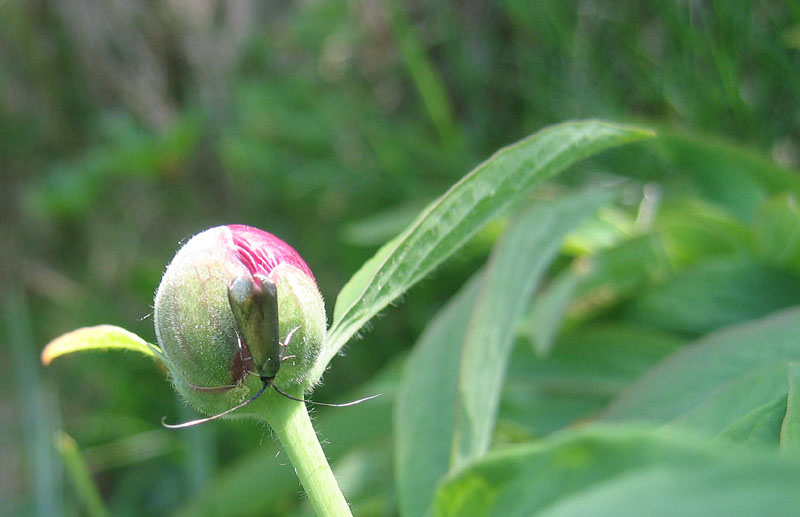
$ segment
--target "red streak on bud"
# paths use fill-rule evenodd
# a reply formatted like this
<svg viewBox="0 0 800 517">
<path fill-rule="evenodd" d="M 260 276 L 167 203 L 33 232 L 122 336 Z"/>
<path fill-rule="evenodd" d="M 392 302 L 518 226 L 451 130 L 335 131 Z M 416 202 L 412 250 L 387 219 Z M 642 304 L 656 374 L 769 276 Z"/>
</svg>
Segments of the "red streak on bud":
<svg viewBox="0 0 800 517">
<path fill-rule="evenodd" d="M 233 242 L 235 246 L 235 254 L 252 275 L 259 274 L 268 276 L 274 268 L 283 263 L 291 264 L 306 273 L 310 278 L 316 282 L 310 269 L 297 252 L 285 242 L 272 234 L 256 228 L 245 225 L 228 225 L 227 227 L 231 230 Z"/>
<path fill-rule="evenodd" d="M 251 371 L 255 371 L 254 368 L 253 360 L 248 347 L 246 343 L 242 342 L 243 346 L 239 347 L 238 352 L 234 356 L 230 371 L 235 384 L 238 384 L 244 377 L 247 372 Z"/>
</svg>

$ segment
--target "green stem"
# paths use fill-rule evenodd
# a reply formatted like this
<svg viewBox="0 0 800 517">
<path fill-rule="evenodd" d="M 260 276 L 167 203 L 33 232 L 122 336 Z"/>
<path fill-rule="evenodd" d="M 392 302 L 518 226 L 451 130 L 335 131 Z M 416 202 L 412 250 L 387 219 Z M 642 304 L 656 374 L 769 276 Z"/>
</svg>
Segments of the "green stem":
<svg viewBox="0 0 800 517">
<path fill-rule="evenodd" d="M 304 403 L 289 400 L 282 397 L 274 397 L 267 411 L 263 414 L 282 444 L 317 515 L 324 516 L 342 516 L 353 517 L 350 509 L 338 485 L 320 444 Z"/>
</svg>

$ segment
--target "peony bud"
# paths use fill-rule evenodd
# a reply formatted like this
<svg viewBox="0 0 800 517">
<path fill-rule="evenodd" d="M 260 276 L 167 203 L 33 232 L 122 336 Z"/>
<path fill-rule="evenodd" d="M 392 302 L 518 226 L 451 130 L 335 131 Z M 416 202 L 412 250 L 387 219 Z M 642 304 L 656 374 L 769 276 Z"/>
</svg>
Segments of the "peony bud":
<svg viewBox="0 0 800 517">
<path fill-rule="evenodd" d="M 169 364 L 176 387 L 191 404 L 205 413 L 216 413 L 227 410 L 251 396 L 262 386 L 264 373 L 284 390 L 301 394 L 310 384 L 307 374 L 319 354 L 325 338 L 326 320 L 323 301 L 311 271 L 296 251 L 272 234 L 245 225 L 229 225 L 212 228 L 193 237 L 179 251 L 167 268 L 156 294 L 154 317 L 157 338 Z M 263 309 L 266 302 L 266 321 L 250 318 L 246 313 Z M 277 299 L 277 329 L 271 328 L 270 301 L 273 305 Z M 235 315 L 232 309 L 238 301 L 245 306 Z M 279 349 L 276 339 L 283 343 L 291 335 L 291 342 Z"/>
</svg>

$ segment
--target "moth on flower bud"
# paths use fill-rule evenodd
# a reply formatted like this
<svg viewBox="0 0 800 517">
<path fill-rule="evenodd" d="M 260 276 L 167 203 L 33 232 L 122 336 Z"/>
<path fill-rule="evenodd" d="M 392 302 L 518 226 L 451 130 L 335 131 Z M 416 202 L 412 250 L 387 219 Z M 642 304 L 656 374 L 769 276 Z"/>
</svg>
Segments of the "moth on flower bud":
<svg viewBox="0 0 800 517">
<path fill-rule="evenodd" d="M 209 229 L 190 239 L 179 251 L 167 268 L 156 294 L 154 316 L 157 339 L 162 348 L 176 388 L 197 409 L 213 416 L 176 425 L 164 425 L 171 428 L 189 427 L 225 416 L 251 404 L 271 386 L 282 396 L 299 402 L 338 407 L 356 404 L 375 397 L 370 397 L 343 404 L 330 404 L 303 400 L 286 392 L 293 391 L 301 395 L 311 384 L 308 375 L 324 343 L 326 328 L 324 305 L 312 273 L 299 254 L 283 241 L 269 233 L 245 225 L 229 225 Z"/>
<path fill-rule="evenodd" d="M 157 339 L 168 361 L 175 386 L 191 404 L 204 413 L 226 413 L 253 399 L 273 382 L 288 390 L 301 393 L 311 385 L 307 375 L 323 346 L 326 327 L 324 304 L 311 271 L 296 251 L 272 234 L 245 225 L 229 225 L 212 228 L 193 237 L 181 248 L 167 268 L 156 294 L 154 316 Z"/>
<path fill-rule="evenodd" d="M 277 289 L 274 283 L 260 275 L 256 275 L 252 278 L 247 275 L 241 275 L 232 282 L 228 289 L 228 300 L 237 326 L 240 342 L 246 343 L 250 352 L 257 373 L 261 376 L 262 380 L 274 378 L 280 367 L 281 358 L 279 342 L 279 326 L 277 300 Z"/>
</svg>

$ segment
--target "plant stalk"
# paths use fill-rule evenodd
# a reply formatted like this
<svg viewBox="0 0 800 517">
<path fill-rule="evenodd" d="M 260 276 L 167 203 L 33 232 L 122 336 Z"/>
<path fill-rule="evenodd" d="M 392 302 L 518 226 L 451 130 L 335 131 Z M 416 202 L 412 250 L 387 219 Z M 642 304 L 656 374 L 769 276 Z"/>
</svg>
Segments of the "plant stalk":
<svg viewBox="0 0 800 517">
<path fill-rule="evenodd" d="M 273 429 L 286 452 L 317 515 L 321 516 L 352 517 L 349 506 L 340 489 L 317 437 L 305 404 L 280 397 L 273 397 L 268 411 L 264 411 L 262 415 Z"/>
</svg>

